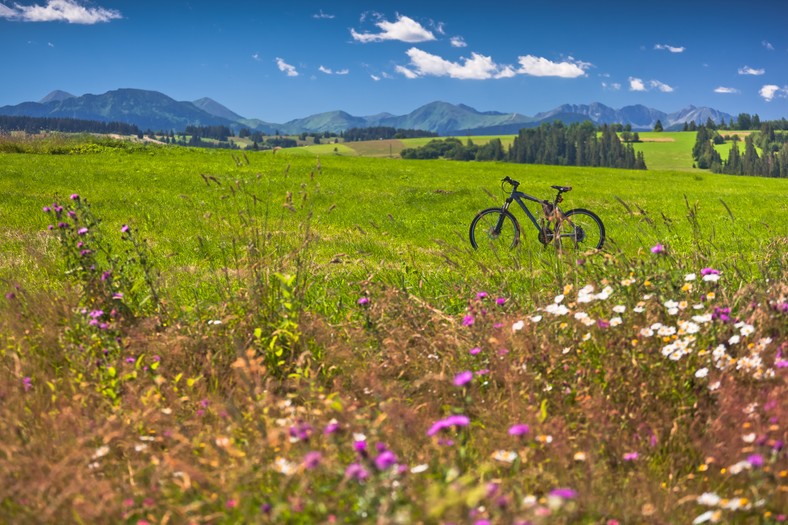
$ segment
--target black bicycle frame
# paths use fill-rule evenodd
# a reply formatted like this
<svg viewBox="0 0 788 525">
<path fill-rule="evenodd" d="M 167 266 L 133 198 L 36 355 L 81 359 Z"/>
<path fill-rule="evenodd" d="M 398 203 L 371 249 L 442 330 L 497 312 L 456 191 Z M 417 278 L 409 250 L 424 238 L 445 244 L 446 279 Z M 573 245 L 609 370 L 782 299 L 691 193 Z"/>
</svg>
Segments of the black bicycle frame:
<svg viewBox="0 0 788 525">
<path fill-rule="evenodd" d="M 533 224 L 536 229 L 541 231 L 542 228 L 537 219 L 530 211 L 523 201 L 523 199 L 534 202 L 542 206 L 546 201 L 513 189 L 510 196 L 506 200 L 503 206 L 503 211 L 508 211 L 510 204 L 515 200 Z M 496 226 L 496 231 L 500 231 L 505 216 L 502 214 L 499 220 L 500 223 Z"/>
</svg>

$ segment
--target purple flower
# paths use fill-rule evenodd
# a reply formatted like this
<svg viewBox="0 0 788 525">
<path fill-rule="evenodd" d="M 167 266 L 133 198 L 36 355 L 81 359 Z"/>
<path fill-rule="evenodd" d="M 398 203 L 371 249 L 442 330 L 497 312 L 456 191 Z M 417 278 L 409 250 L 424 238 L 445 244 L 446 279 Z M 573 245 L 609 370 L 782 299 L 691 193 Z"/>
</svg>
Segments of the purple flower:
<svg viewBox="0 0 788 525">
<path fill-rule="evenodd" d="M 365 297 L 362 297 L 358 299 L 357 303 L 362 306 L 368 304 L 369 302 L 369 298 Z"/>
<path fill-rule="evenodd" d="M 121 232 L 124 233 L 128 232 L 130 228 L 129 227 L 128 225 L 124 224 L 121 228 Z"/>
<path fill-rule="evenodd" d="M 477 355 L 481 352 L 481 348 L 477 347 L 474 347 L 468 352 L 472 355 Z"/>
<path fill-rule="evenodd" d="M 362 455 L 366 455 L 367 445 L 367 443 L 365 439 L 361 439 L 359 440 L 355 440 L 353 444 L 353 449 L 357 452 Z"/>
<path fill-rule="evenodd" d="M 78 194 L 74 193 L 75 194 L 71 194 L 70 199 L 76 201 L 80 199 L 80 196 Z"/>
<path fill-rule="evenodd" d="M 632 451 L 634 452 L 629 452 L 624 454 L 623 456 L 623 460 L 626 461 L 633 461 L 638 459 L 639 455 L 640 454 L 636 451 Z"/>
<path fill-rule="evenodd" d="M 701 275 L 704 276 L 713 274 L 718 276 L 721 272 L 718 270 L 713 268 L 707 267 L 708 268 L 703 268 L 701 271 Z"/>
<path fill-rule="evenodd" d="M 351 463 L 347 468 L 344 475 L 348 478 L 353 479 L 360 481 L 364 481 L 369 477 L 369 473 L 364 467 L 364 466 L 358 463 Z"/>
<path fill-rule="evenodd" d="M 763 456 L 759 454 L 753 454 L 746 458 L 748 464 L 749 462 L 752 467 L 758 468 L 763 466 L 764 462 Z"/>
<path fill-rule="evenodd" d="M 335 421 L 332 421 L 328 423 L 324 429 L 323 433 L 327 435 L 333 434 L 337 432 L 340 428 L 340 427 L 339 423 Z"/>
<path fill-rule="evenodd" d="M 303 422 L 298 422 L 295 426 L 290 427 L 289 432 L 290 436 L 294 439 L 300 441 L 306 441 L 310 438 L 313 433 L 313 427 L 309 423 Z"/>
<path fill-rule="evenodd" d="M 31 377 L 24 377 L 22 381 L 23 387 L 25 391 L 26 392 L 32 389 L 32 381 Z"/>
<path fill-rule="evenodd" d="M 125 358 L 125 362 L 131 364 L 136 362 L 136 359 L 132 356 Z"/>
<path fill-rule="evenodd" d="M 502 297 L 498 297 L 495 302 L 496 302 L 497 305 L 504 305 L 506 302 L 506 298 Z"/>
<path fill-rule="evenodd" d="M 665 247 L 661 244 L 659 243 L 657 244 L 651 248 L 651 252 L 655 254 L 661 254 L 665 252 Z"/>
<path fill-rule="evenodd" d="M 600 320 L 597 320 L 597 326 L 602 329 L 605 329 L 610 327 L 610 323 L 607 321 L 602 319 L 598 319 Z"/>
<path fill-rule="evenodd" d="M 68 224 L 64 222 L 59 222 L 58 224 L 58 228 L 63 229 L 64 229 L 68 228 Z"/>
<path fill-rule="evenodd" d="M 52 211 L 50 207 L 49 206 L 45 206 L 42 208 L 43 212 L 48 213 Z"/>
<path fill-rule="evenodd" d="M 452 415 L 435 422 L 430 428 L 427 433 L 428 436 L 433 436 L 441 431 L 455 426 L 460 427 L 465 427 L 469 425 L 470 421 L 468 417 L 464 415 Z"/>
<path fill-rule="evenodd" d="M 322 458 L 322 454 L 317 451 L 311 451 L 306 454 L 304 458 L 303 463 L 306 468 L 310 470 L 316 468 L 321 462 Z"/>
<path fill-rule="evenodd" d="M 473 316 L 474 315 L 468 315 L 464 316 L 462 323 L 463 326 L 469 326 L 473 325 L 475 320 Z"/>
<path fill-rule="evenodd" d="M 70 209 L 67 213 L 68 216 L 73 219 L 76 219 L 77 215 L 75 211 L 71 210 Z"/>
<path fill-rule="evenodd" d="M 397 463 L 397 458 L 395 454 L 389 450 L 383 450 L 374 460 L 375 465 L 377 469 L 381 471 L 386 470 Z"/>
<path fill-rule="evenodd" d="M 483 291 L 477 293 L 477 299 L 481 299 L 480 300 L 485 298 L 488 296 L 487 292 L 483 292 Z"/>
<path fill-rule="evenodd" d="M 529 434 L 530 430 L 529 425 L 525 424 L 515 424 L 508 429 L 508 434 L 514 436 L 523 436 Z"/>
<path fill-rule="evenodd" d="M 456 375 L 453 382 L 455 386 L 464 386 L 471 382 L 473 378 L 473 373 L 470 371 L 465 371 Z"/>
<path fill-rule="evenodd" d="M 574 489 L 568 488 L 557 488 L 548 493 L 552 496 L 559 497 L 565 499 L 573 499 L 577 497 L 577 493 Z"/>
<path fill-rule="evenodd" d="M 88 229 L 87 227 L 82 227 L 77 231 L 78 235 L 83 235 L 87 234 L 89 230 Z"/>
<path fill-rule="evenodd" d="M 92 318 L 98 318 L 103 316 L 104 315 L 104 311 L 99 309 L 98 309 L 91 311 L 88 315 Z"/>
</svg>

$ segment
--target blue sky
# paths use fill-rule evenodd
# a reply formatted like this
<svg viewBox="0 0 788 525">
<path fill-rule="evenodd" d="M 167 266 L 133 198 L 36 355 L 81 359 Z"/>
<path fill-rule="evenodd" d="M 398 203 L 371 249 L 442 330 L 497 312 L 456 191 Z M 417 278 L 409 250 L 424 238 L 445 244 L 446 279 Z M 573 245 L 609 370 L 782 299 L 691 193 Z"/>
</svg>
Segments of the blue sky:
<svg viewBox="0 0 788 525">
<path fill-rule="evenodd" d="M 278 123 L 326 111 L 343 110 L 359 117 L 384 112 L 401 115 L 435 100 L 466 104 L 482 111 L 516 112 L 531 116 L 564 103 L 583 104 L 598 102 L 617 108 L 638 103 L 670 113 L 691 105 L 709 106 L 735 115 L 744 111 L 766 119 L 788 117 L 788 4 L 787 0 L 763 0 L 752 3 L 725 0 L 595 1 L 414 1 L 382 2 L 252 1 L 0 0 L 0 46 L 3 50 L 0 106 L 38 100 L 57 88 L 78 95 L 129 87 L 159 91 L 181 101 L 210 97 L 243 116 Z"/>
</svg>

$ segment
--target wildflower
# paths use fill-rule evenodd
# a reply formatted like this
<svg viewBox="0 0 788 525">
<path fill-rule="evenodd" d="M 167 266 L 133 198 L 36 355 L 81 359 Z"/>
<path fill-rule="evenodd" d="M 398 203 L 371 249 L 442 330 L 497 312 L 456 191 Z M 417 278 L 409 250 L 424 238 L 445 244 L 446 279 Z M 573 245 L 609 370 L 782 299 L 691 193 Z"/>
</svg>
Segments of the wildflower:
<svg viewBox="0 0 788 525">
<path fill-rule="evenodd" d="M 362 464 L 356 463 L 351 463 L 347 468 L 345 472 L 345 476 L 350 479 L 354 479 L 358 481 L 362 481 L 366 480 L 369 476 L 368 472 Z"/>
<path fill-rule="evenodd" d="M 353 449 L 357 452 L 361 454 L 362 456 L 366 455 L 367 445 L 366 437 L 362 435 L 360 437 L 354 436 L 355 439 L 353 445 Z"/>
<path fill-rule="evenodd" d="M 362 306 L 368 304 L 369 302 L 369 298 L 365 297 L 362 297 L 358 299 L 357 303 Z"/>
<path fill-rule="evenodd" d="M 410 470 L 411 473 L 416 474 L 424 472 L 428 470 L 429 466 L 426 464 L 422 464 L 412 467 Z"/>
<path fill-rule="evenodd" d="M 322 457 L 321 453 L 317 451 L 309 451 L 304 457 L 303 464 L 305 468 L 311 470 L 319 466 L 320 462 L 321 464 Z"/>
<path fill-rule="evenodd" d="M 524 320 L 520 320 L 512 324 L 512 331 L 514 332 L 522 330 L 524 326 Z"/>
<path fill-rule="evenodd" d="M 530 431 L 529 425 L 525 424 L 515 424 L 510 427 L 507 434 L 514 436 L 522 436 L 527 435 Z"/>
<path fill-rule="evenodd" d="M 395 454 L 389 450 L 384 450 L 373 460 L 377 469 L 381 471 L 386 470 L 397 463 L 397 458 Z"/>
<path fill-rule="evenodd" d="M 482 291 L 477 293 L 477 299 L 481 300 L 486 298 L 488 295 L 487 293 Z"/>
<path fill-rule="evenodd" d="M 719 270 L 712 268 L 708 267 L 701 269 L 701 274 L 702 276 L 711 275 L 719 275 L 721 272 Z"/>
<path fill-rule="evenodd" d="M 617 305 L 613 307 L 613 312 L 620 314 L 623 314 L 626 310 L 626 306 L 624 305 Z"/>
<path fill-rule="evenodd" d="M 740 329 L 740 334 L 745 337 L 754 333 L 754 328 L 753 326 L 748 324 L 744 324 Z"/>
<path fill-rule="evenodd" d="M 621 323 L 623 322 L 621 317 L 616 316 L 616 317 L 611 318 L 609 325 L 613 327 L 623 324 Z"/>
<path fill-rule="evenodd" d="M 296 466 L 292 463 L 283 458 L 279 457 L 275 461 L 274 466 L 277 471 L 285 475 L 289 475 L 295 472 Z"/>
<path fill-rule="evenodd" d="M 533 323 L 537 323 L 542 320 L 542 316 L 540 315 L 537 315 L 530 317 L 530 319 Z"/>
<path fill-rule="evenodd" d="M 716 523 L 720 521 L 722 513 L 718 510 L 714 511 L 710 510 L 703 513 L 694 519 L 692 523 L 694 525 L 698 525 L 702 523 L 709 522 Z"/>
<path fill-rule="evenodd" d="M 639 455 L 639 453 L 635 451 L 631 452 L 628 452 L 623 455 L 623 460 L 626 461 L 633 461 L 638 459 Z"/>
<path fill-rule="evenodd" d="M 78 228 L 77 234 L 79 235 L 83 235 L 87 234 L 89 230 L 88 229 L 87 227 L 83 227 L 79 229 Z"/>
<path fill-rule="evenodd" d="M 695 372 L 695 377 L 698 378 L 703 378 L 707 377 L 708 373 L 708 369 L 707 367 L 703 367 Z"/>
<path fill-rule="evenodd" d="M 463 326 L 469 326 L 473 325 L 475 320 L 473 316 L 469 314 L 469 315 L 464 316 L 462 323 Z"/>
<path fill-rule="evenodd" d="M 473 378 L 473 373 L 470 371 L 465 371 L 456 375 L 453 382 L 455 386 L 464 386 L 468 384 Z"/>
<path fill-rule="evenodd" d="M 545 307 L 544 311 L 551 314 L 555 316 L 562 316 L 567 314 L 570 312 L 566 306 L 559 304 L 552 304 L 546 307 Z"/>
<path fill-rule="evenodd" d="M 227 509 L 232 509 L 238 506 L 238 502 L 236 499 L 232 499 L 232 498 L 228 500 L 227 501 L 225 505 Z"/>
<path fill-rule="evenodd" d="M 427 436 L 433 436 L 442 430 L 454 427 L 467 427 L 470 423 L 470 419 L 464 415 L 453 415 L 437 421 L 433 424 L 427 432 Z"/>
<path fill-rule="evenodd" d="M 731 345 L 736 344 L 740 342 L 740 336 L 738 335 L 734 335 L 729 338 L 728 343 Z"/>
<path fill-rule="evenodd" d="M 71 200 L 78 201 L 80 197 L 78 194 L 75 193 L 70 196 L 70 198 Z"/>
<path fill-rule="evenodd" d="M 717 506 L 721 499 L 718 495 L 714 493 L 706 492 L 697 498 L 697 502 L 698 504 L 712 507 Z"/>
<path fill-rule="evenodd" d="M 685 276 L 684 280 L 687 281 L 692 281 L 696 280 L 696 276 L 697 277 L 695 273 L 690 273 L 686 275 Z"/>
<path fill-rule="evenodd" d="M 303 422 L 299 422 L 295 425 L 289 428 L 289 433 L 292 442 L 303 441 L 307 441 L 312 436 L 313 432 L 313 427 L 309 423 Z"/>
<path fill-rule="evenodd" d="M 110 452 L 110 448 L 108 446 L 104 445 L 95 450 L 94 455 L 93 453 L 92 459 L 98 459 L 105 456 Z"/>
<path fill-rule="evenodd" d="M 51 208 L 48 206 L 44 206 L 42 210 L 43 210 L 43 212 L 47 213 L 51 212 Z"/>
<path fill-rule="evenodd" d="M 25 392 L 29 391 L 32 387 L 32 381 L 31 377 L 24 377 L 22 381 L 23 387 Z"/>
<path fill-rule="evenodd" d="M 577 497 L 577 493 L 574 489 L 568 488 L 557 488 L 550 491 L 549 495 L 557 497 L 564 499 L 573 499 Z"/>
<path fill-rule="evenodd" d="M 497 305 L 501 306 L 505 304 L 506 300 L 506 298 L 502 297 L 498 297 L 495 302 L 496 302 Z"/>
<path fill-rule="evenodd" d="M 597 321 L 597 326 L 602 329 L 605 329 L 611 326 L 611 323 L 605 320 L 600 319 L 600 320 Z"/>
<path fill-rule="evenodd" d="M 477 355 L 481 352 L 481 348 L 477 347 L 474 347 L 468 352 L 472 355 Z"/>
<path fill-rule="evenodd" d="M 121 228 L 121 232 L 124 233 L 130 232 L 129 231 L 130 229 L 128 225 L 124 224 Z"/>
<path fill-rule="evenodd" d="M 762 455 L 758 454 L 753 454 L 749 456 L 748 456 L 746 460 L 748 462 L 749 462 L 752 467 L 759 468 L 757 467 L 762 467 L 764 463 L 764 459 Z"/>
<path fill-rule="evenodd" d="M 565 297 L 564 294 L 559 294 L 554 298 L 554 302 L 555 304 L 559 304 L 563 301 Z"/>
<path fill-rule="evenodd" d="M 339 429 L 340 428 L 339 423 L 335 420 L 337 419 L 332 419 L 326 426 L 324 429 L 323 434 L 328 435 L 336 433 Z"/>
<path fill-rule="evenodd" d="M 581 451 L 580 452 L 576 452 L 573 457 L 574 461 L 582 462 L 586 461 L 587 457 L 585 453 Z"/>
<path fill-rule="evenodd" d="M 663 245 L 658 243 L 650 249 L 651 253 L 657 254 L 661 254 L 665 252 L 666 251 L 664 246 Z"/>
</svg>

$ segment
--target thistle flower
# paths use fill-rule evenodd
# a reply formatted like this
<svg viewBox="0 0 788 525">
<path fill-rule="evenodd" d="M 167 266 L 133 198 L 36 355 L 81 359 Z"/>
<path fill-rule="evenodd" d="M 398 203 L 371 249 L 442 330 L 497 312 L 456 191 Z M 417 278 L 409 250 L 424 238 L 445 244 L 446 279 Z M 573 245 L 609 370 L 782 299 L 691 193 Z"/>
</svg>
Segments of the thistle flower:
<svg viewBox="0 0 788 525">
<path fill-rule="evenodd" d="M 666 249 L 665 248 L 662 244 L 658 243 L 650 249 L 651 253 L 658 254 L 660 254 L 665 253 Z"/>
<path fill-rule="evenodd" d="M 456 375 L 453 382 L 455 386 L 464 386 L 471 382 L 473 378 L 473 373 L 470 371 L 464 371 Z"/>
</svg>

